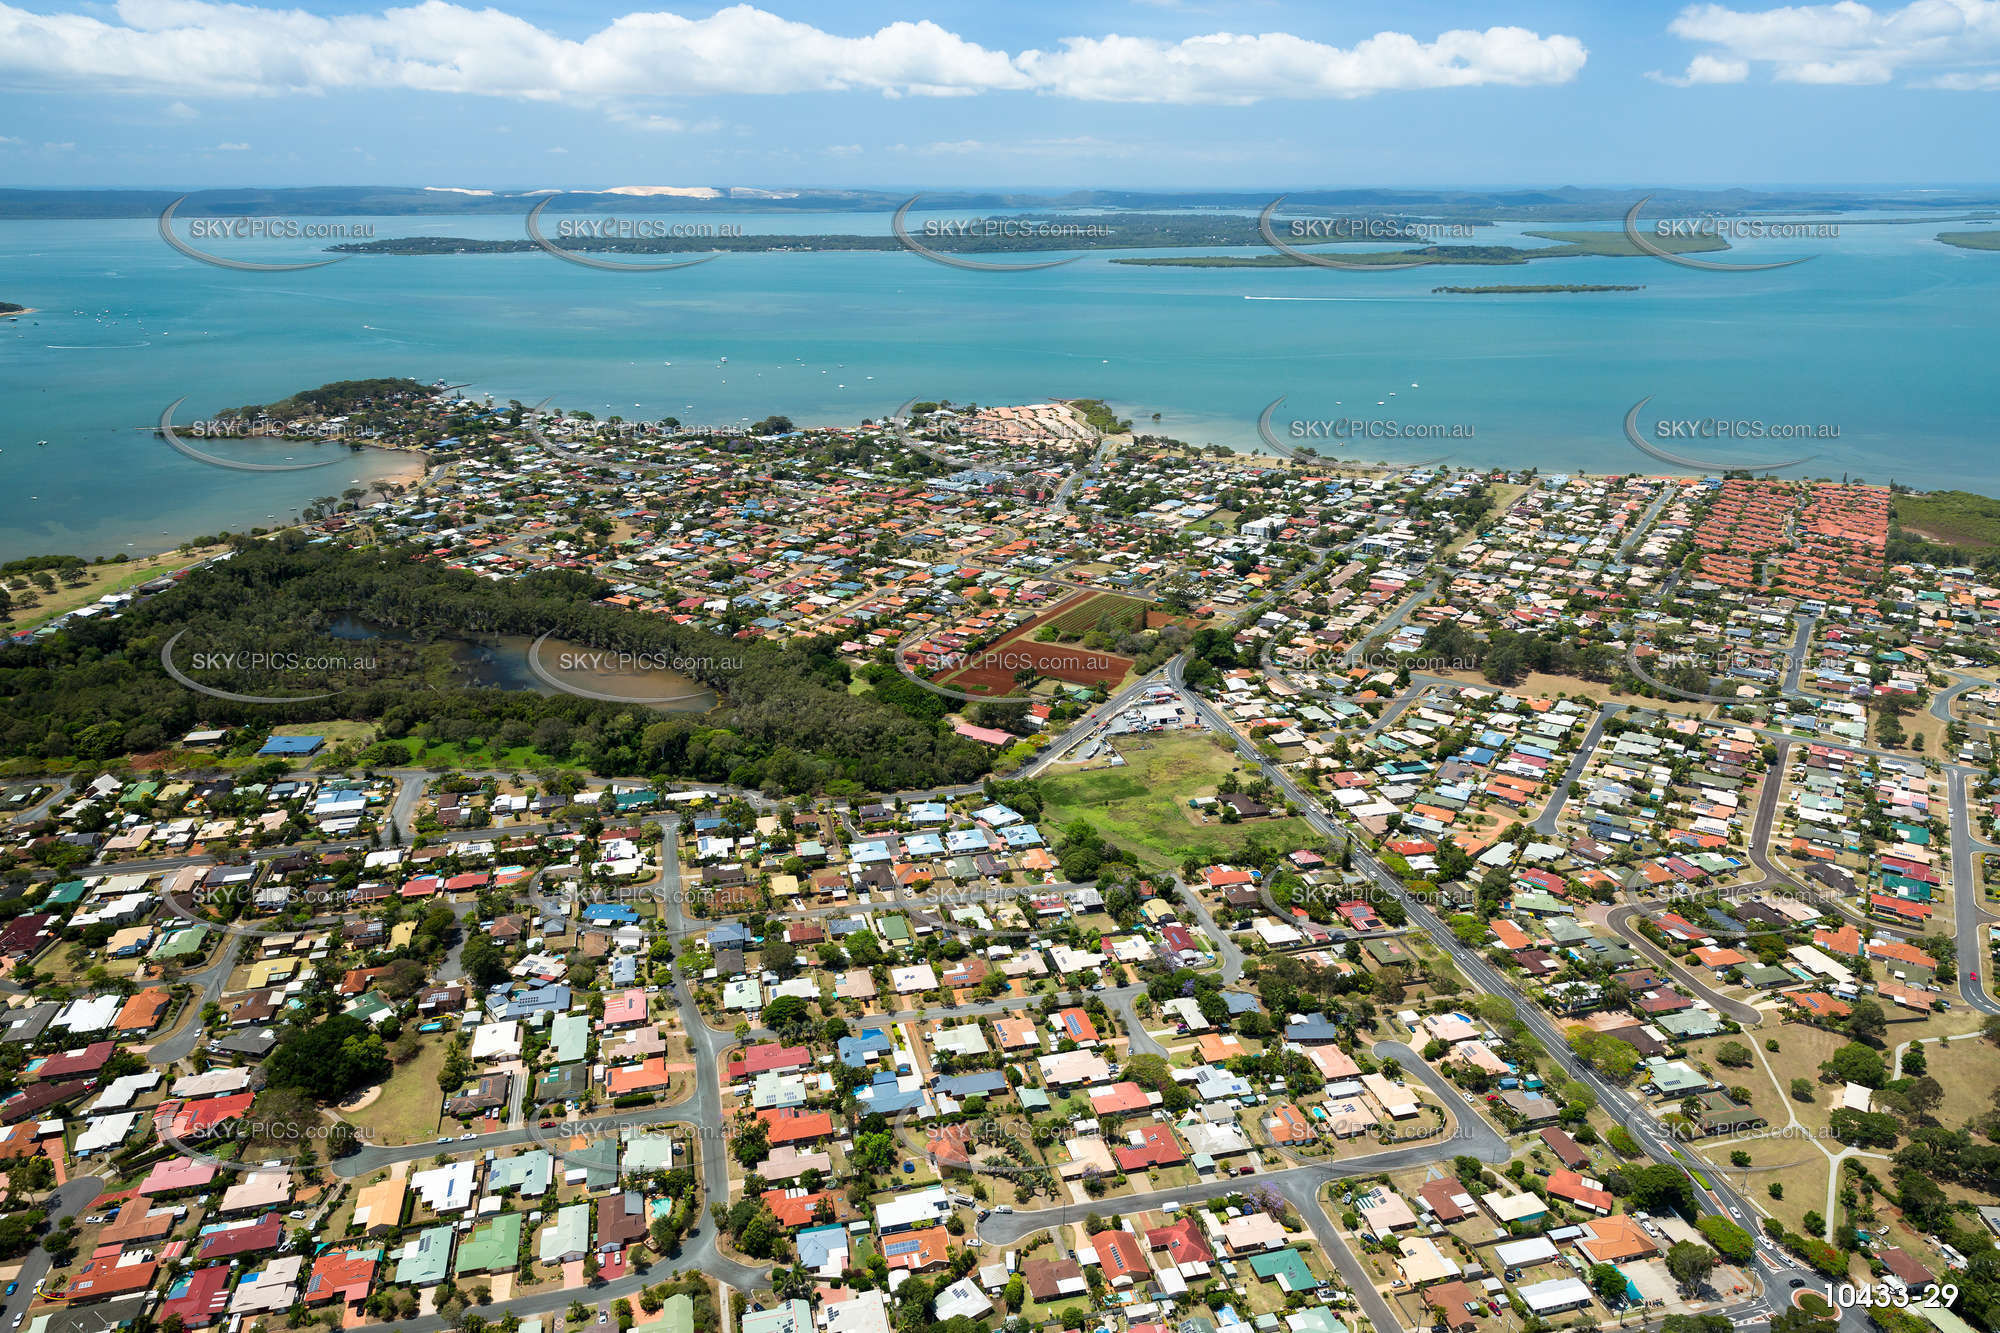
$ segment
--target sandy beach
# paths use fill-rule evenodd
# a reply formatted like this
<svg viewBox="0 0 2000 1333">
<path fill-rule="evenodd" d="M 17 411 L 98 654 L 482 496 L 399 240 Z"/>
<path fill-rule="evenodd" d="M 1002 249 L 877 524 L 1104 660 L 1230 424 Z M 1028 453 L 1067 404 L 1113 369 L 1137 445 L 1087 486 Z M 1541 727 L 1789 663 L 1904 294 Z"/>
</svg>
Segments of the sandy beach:
<svg viewBox="0 0 2000 1333">
<path fill-rule="evenodd" d="M 421 481 L 426 474 L 427 456 L 414 451 L 402 449 L 392 449 L 370 446 L 370 452 L 393 459 L 394 471 L 385 479 L 393 484 L 401 486 L 413 485 Z"/>
</svg>

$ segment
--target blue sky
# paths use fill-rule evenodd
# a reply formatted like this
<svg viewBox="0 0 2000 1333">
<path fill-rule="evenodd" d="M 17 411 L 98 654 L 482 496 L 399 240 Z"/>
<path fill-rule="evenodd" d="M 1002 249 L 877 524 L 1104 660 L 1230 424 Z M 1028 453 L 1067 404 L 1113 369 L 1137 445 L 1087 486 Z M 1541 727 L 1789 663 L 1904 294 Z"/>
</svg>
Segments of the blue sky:
<svg viewBox="0 0 2000 1333">
<path fill-rule="evenodd" d="M 1200 0 L 895 4 L 769 0 L 741 6 L 550 3 L 222 5 L 200 0 L 28 0 L 0 8 L 0 183 L 13 186 L 425 185 L 518 188 L 642 185 L 1203 188 L 1369 185 L 1990 185 L 2000 82 L 2000 0 L 1921 0 L 1909 5 L 1578 3 L 1204 3 Z"/>
</svg>

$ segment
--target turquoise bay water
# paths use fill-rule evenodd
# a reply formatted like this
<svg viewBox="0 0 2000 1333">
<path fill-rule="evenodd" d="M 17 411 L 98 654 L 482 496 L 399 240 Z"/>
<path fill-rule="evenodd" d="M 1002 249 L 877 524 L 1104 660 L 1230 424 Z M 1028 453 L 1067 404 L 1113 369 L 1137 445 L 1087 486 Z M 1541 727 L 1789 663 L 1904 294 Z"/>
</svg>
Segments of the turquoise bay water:
<svg viewBox="0 0 2000 1333">
<path fill-rule="evenodd" d="M 963 273 L 904 253 L 727 255 L 697 268 L 649 276 L 595 272 L 542 255 L 353 258 L 324 270 L 270 275 L 219 270 L 173 253 L 148 221 L 0 222 L 0 297 L 38 310 L 0 325 L 0 554 L 152 552 L 188 536 L 289 518 L 310 500 L 393 471 L 394 461 L 358 453 L 316 472 L 261 476 L 205 467 L 149 434 L 164 405 L 185 395 L 180 423 L 338 378 L 391 375 L 469 384 L 468 392 L 627 416 L 728 424 L 779 411 L 803 423 L 849 423 L 920 396 L 1007 403 L 1057 396 L 1102 396 L 1144 429 L 1241 448 L 1255 447 L 1257 413 L 1282 394 L 1277 423 L 1350 415 L 1472 427 L 1473 439 L 1332 445 L 1337 456 L 1611 471 L 1663 469 L 1622 441 L 1621 420 L 1635 401 L 1654 395 L 1643 419 L 1720 417 L 1837 425 L 1839 439 L 1738 445 L 1709 439 L 1666 443 L 1679 454 L 1752 461 L 1818 453 L 1806 473 L 1998 492 L 2000 253 L 1959 251 L 1931 241 L 1941 225 L 1848 226 L 1837 239 L 1739 243 L 1728 261 L 1816 256 L 1809 264 L 1760 274 L 1701 274 L 1649 259 L 1594 258 L 1382 272 L 1139 269 L 1093 254 L 1063 268 L 1020 274 Z M 369 218 L 377 235 L 520 236 L 518 219 Z M 758 231 L 886 231 L 884 216 L 708 217 Z M 1466 296 L 1432 294 L 1437 285 L 1644 283 L 1635 293 Z M 270 263 L 320 257 L 311 242 L 208 243 L 214 251 Z M 301 446 L 209 443 L 210 450 L 268 462 Z M 1479 242 L 1515 240 L 1521 226 L 1483 230 Z"/>
</svg>

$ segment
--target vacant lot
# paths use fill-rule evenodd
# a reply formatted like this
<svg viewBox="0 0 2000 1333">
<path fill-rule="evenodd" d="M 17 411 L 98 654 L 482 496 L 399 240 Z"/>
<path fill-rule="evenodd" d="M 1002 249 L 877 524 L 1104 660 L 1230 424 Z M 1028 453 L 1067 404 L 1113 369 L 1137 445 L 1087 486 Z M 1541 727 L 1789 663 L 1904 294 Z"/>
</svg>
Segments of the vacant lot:
<svg viewBox="0 0 2000 1333">
<path fill-rule="evenodd" d="M 1905 531 L 1927 540 L 1972 551 L 1985 550 L 2000 544 L 2000 502 L 1990 497 L 1962 491 L 1940 491 L 1921 496 L 1900 494 L 1893 502 L 1892 515 Z"/>
<path fill-rule="evenodd" d="M 1040 677 L 1088 687 L 1102 683 L 1107 690 L 1115 691 L 1131 670 L 1132 659 L 1064 644 L 1036 642 L 1023 631 L 1018 631 L 973 654 L 973 664 L 940 679 L 941 684 L 970 693 L 999 697 L 1017 693 L 1016 672 L 1030 670 Z"/>
<path fill-rule="evenodd" d="M 435 1137 L 441 1116 L 443 1099 L 437 1076 L 444 1063 L 446 1044 L 442 1038 L 435 1037 L 425 1040 L 416 1056 L 396 1069 L 372 1101 L 344 1118 L 361 1130 L 365 1140 L 372 1144 L 395 1145 L 426 1142 Z"/>
<path fill-rule="evenodd" d="M 1041 642 L 1035 637 L 1050 628 L 1073 639 L 1098 630 L 1115 635 L 1131 632 L 1145 623 L 1150 603 L 1116 594 L 1086 593 L 1071 598 L 1019 626 L 986 647 L 970 653 L 966 665 L 938 679 L 941 684 L 971 693 L 1001 696 L 1016 692 L 1016 673 L 1026 670 L 1044 678 L 1084 686 L 1101 684 L 1114 692 L 1132 668 L 1131 658 L 1060 642 Z"/>
<path fill-rule="evenodd" d="M 1303 846 L 1317 839 L 1303 819 L 1279 817 L 1225 824 L 1211 817 L 1198 816 L 1187 804 L 1189 797 L 1214 794 L 1223 775 L 1242 772 L 1233 751 L 1212 734 L 1191 732 L 1124 739 L 1117 748 L 1126 761 L 1125 766 L 1043 779 L 1045 822 L 1059 826 L 1078 817 L 1086 818 L 1116 844 L 1134 849 L 1151 865 L 1177 867 L 1188 854 L 1218 861 L 1247 846 L 1252 838 Z"/>
<path fill-rule="evenodd" d="M 1979 1119 L 1992 1109 L 1995 1090 L 2000 1087 L 2000 1051 L 1980 1037 L 1928 1043 L 1924 1046 L 1927 1074 L 1937 1080 L 1944 1089 L 1944 1100 L 1934 1115 L 1943 1125 L 1956 1126 Z"/>
</svg>

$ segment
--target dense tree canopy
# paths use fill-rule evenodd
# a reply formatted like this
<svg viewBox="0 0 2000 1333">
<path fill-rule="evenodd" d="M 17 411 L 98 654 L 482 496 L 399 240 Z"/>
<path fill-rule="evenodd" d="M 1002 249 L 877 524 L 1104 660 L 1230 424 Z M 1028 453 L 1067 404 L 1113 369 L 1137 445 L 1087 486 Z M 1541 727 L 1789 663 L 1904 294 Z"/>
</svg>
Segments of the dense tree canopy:
<svg viewBox="0 0 2000 1333">
<path fill-rule="evenodd" d="M 80 621 L 48 640 L 10 649 L 0 659 L 0 688 L 15 704 L 0 721 L 0 755 L 101 760 L 159 749 L 197 725 L 262 729 L 337 716 L 377 723 L 381 740 L 365 759 L 385 766 L 414 759 L 407 741 L 497 740 L 606 773 L 662 775 L 804 793 L 841 780 L 879 791 L 974 780 L 990 767 L 990 752 L 937 720 L 846 691 L 848 673 L 833 640 L 800 640 L 781 646 L 734 639 L 600 604 L 609 586 L 579 571 L 548 571 L 501 583 L 421 561 L 395 547 L 350 550 L 310 546 L 288 537 L 245 544 L 232 560 L 208 567 L 117 617 Z M 432 639 L 440 635 L 542 635 L 675 664 L 723 698 L 714 713 L 664 712 L 561 693 L 472 687 Z M 290 697 L 330 691 L 335 697 L 288 704 L 233 703 L 188 689 L 169 677 L 160 660 L 163 647 L 176 633 L 175 665 L 205 685 L 252 695 Z M 273 658 L 288 653 L 307 665 L 273 674 L 195 656 L 254 652 Z M 329 635 L 332 626 L 353 620 L 385 630 L 363 646 Z"/>
<path fill-rule="evenodd" d="M 362 1019 L 339 1013 L 314 1024 L 291 1027 L 285 1034 L 263 1065 L 269 1087 L 300 1089 L 322 1103 L 344 1100 L 360 1089 L 386 1078 L 391 1070 L 383 1040 Z"/>
</svg>

